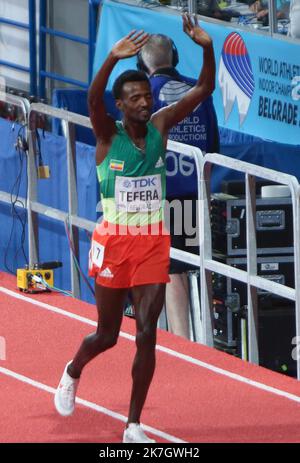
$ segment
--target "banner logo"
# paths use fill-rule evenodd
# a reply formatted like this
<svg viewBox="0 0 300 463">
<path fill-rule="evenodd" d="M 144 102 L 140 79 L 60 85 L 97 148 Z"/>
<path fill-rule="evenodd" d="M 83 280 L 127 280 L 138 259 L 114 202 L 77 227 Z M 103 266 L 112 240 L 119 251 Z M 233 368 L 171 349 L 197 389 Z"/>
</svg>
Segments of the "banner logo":
<svg viewBox="0 0 300 463">
<path fill-rule="evenodd" d="M 224 43 L 221 56 L 218 75 L 218 79 L 222 94 L 223 105 L 225 114 L 225 122 L 228 120 L 236 99 L 239 113 L 239 122 L 240 126 L 243 124 L 248 112 L 250 104 L 254 91 L 254 78 L 249 55 L 245 44 L 241 36 L 234 32 L 229 34 Z"/>
</svg>

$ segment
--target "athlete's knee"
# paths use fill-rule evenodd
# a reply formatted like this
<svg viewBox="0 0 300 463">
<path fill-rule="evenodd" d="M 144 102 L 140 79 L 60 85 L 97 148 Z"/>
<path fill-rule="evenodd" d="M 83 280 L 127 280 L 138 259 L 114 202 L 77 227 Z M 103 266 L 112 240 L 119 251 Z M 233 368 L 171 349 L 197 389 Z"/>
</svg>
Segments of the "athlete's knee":
<svg viewBox="0 0 300 463">
<path fill-rule="evenodd" d="M 96 347 L 96 350 L 100 352 L 104 351 L 113 347 L 116 345 L 118 338 L 118 333 L 114 333 L 104 332 L 99 331 L 93 335 L 93 342 Z"/>
<path fill-rule="evenodd" d="M 109 349 L 113 347 L 117 344 L 118 338 L 119 333 L 114 333 L 116 332 L 110 333 L 101 333 L 101 331 L 99 335 L 101 338 L 101 343 L 104 349 Z"/>
<path fill-rule="evenodd" d="M 155 348 L 156 340 L 156 327 L 154 328 L 144 328 L 143 330 L 139 330 L 136 335 L 136 344 L 138 349 L 145 349 L 143 348 L 153 349 Z"/>
</svg>

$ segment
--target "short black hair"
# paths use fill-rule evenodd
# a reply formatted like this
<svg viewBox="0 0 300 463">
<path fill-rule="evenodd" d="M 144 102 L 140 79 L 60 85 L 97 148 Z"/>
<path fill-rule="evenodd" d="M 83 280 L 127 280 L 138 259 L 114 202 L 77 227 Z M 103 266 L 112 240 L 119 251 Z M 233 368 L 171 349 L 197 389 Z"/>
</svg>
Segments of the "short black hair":
<svg viewBox="0 0 300 463">
<path fill-rule="evenodd" d="M 150 84 L 149 80 L 145 72 L 136 70 L 128 70 L 124 72 L 115 80 L 115 81 L 113 85 L 112 92 L 115 99 L 120 99 L 122 96 L 122 90 L 125 83 L 130 82 L 145 81 L 149 83 L 150 86 Z"/>
</svg>

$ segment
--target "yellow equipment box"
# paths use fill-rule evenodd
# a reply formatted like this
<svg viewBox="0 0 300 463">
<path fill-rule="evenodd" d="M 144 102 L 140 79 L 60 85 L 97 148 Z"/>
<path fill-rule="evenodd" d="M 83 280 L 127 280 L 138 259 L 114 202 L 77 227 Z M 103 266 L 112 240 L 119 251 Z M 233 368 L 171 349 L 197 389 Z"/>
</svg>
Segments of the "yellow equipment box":
<svg viewBox="0 0 300 463">
<path fill-rule="evenodd" d="M 48 291 L 50 290 L 42 282 L 38 282 L 33 279 L 33 276 L 39 277 L 43 279 L 48 285 L 53 286 L 54 282 L 53 275 L 53 270 L 47 269 L 17 269 L 17 286 L 21 291 L 33 293 L 33 292 Z"/>
</svg>

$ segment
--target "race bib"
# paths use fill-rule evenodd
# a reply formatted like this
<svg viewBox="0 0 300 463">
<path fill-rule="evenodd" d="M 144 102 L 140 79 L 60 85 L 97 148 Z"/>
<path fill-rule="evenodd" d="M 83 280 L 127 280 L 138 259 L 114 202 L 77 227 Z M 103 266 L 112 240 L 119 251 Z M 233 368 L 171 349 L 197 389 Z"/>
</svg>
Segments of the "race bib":
<svg viewBox="0 0 300 463">
<path fill-rule="evenodd" d="M 93 240 L 90 252 L 90 266 L 91 268 L 93 264 L 100 268 L 102 267 L 102 265 L 104 257 L 104 253 L 105 247 L 97 242 Z"/>
<path fill-rule="evenodd" d="M 127 212 L 150 212 L 160 210 L 162 198 L 161 174 L 153 175 L 139 177 L 127 177 L 117 176 L 115 184 L 115 197 L 117 210 Z"/>
</svg>

